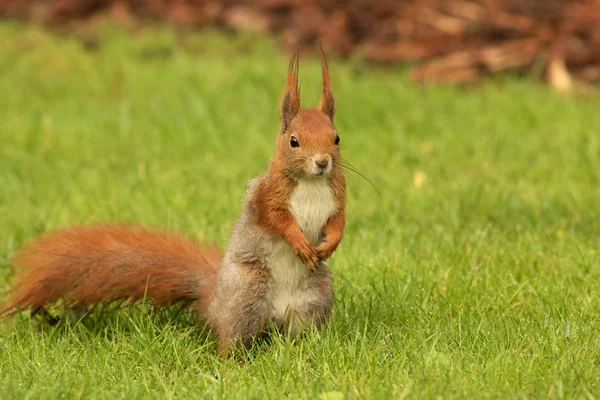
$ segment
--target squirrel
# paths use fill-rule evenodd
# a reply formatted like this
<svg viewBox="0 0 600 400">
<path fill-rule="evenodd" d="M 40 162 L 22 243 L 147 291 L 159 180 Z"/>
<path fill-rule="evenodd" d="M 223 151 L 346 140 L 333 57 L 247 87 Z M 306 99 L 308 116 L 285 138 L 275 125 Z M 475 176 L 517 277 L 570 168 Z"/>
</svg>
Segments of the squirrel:
<svg viewBox="0 0 600 400">
<path fill-rule="evenodd" d="M 113 301 L 146 299 L 156 306 L 184 302 L 210 327 L 219 340 L 219 355 L 227 357 L 236 343 L 249 347 L 255 338 L 274 327 L 295 337 L 306 326 L 322 327 L 329 320 L 333 303 L 332 275 L 325 262 L 341 243 L 345 222 L 346 183 L 340 160 L 339 137 L 334 124 L 335 105 L 326 54 L 321 47 L 322 93 L 318 108 L 301 108 L 298 78 L 299 51 L 295 52 L 289 64 L 286 84 L 280 104 L 280 130 L 277 136 L 275 154 L 264 174 L 249 181 L 241 215 L 235 224 L 224 254 L 215 244 L 198 245 L 194 240 L 174 233 L 120 225 L 75 226 L 41 236 L 16 254 L 11 264 L 20 270 L 13 286 L 9 289 L 10 297 L 0 308 L 0 316 L 12 316 L 23 310 L 46 313 L 45 307 L 61 299 L 66 306 L 77 309 Z"/>
</svg>

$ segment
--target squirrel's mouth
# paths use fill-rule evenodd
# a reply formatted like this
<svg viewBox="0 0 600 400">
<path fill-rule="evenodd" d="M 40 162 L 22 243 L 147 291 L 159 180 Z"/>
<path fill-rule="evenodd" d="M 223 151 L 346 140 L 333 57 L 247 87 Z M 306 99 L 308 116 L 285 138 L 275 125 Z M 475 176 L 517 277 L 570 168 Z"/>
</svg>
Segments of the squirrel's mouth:
<svg viewBox="0 0 600 400">
<path fill-rule="evenodd" d="M 324 169 L 314 170 L 310 171 L 307 175 L 310 177 L 318 179 L 321 178 L 325 177 L 329 175 L 330 169 L 328 168 L 322 168 Z"/>
<path fill-rule="evenodd" d="M 323 155 L 319 155 L 319 157 L 313 157 L 310 159 L 305 167 L 305 173 L 310 176 L 314 178 L 321 178 L 329 175 L 333 168 L 333 163 L 331 158 L 328 154 L 325 158 Z"/>
</svg>

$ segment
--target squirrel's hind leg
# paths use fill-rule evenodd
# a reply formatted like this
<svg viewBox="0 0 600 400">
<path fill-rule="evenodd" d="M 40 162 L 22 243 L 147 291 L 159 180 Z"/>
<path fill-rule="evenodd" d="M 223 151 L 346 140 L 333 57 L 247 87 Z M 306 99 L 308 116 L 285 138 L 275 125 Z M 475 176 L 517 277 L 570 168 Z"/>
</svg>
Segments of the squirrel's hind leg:
<svg viewBox="0 0 600 400">
<path fill-rule="evenodd" d="M 224 264 L 220 272 L 215 289 L 213 302 L 212 300 L 209 313 L 210 325 L 218 336 L 220 356 L 231 356 L 231 350 L 240 343 L 249 348 L 256 337 L 262 335 L 269 321 L 268 316 L 268 308 L 266 297 L 268 288 L 267 277 L 264 269 L 260 265 L 248 264 Z"/>
<path fill-rule="evenodd" d="M 283 323 L 284 331 L 293 337 L 296 337 L 306 331 L 306 328 L 313 328 L 319 329 L 327 323 L 332 312 L 333 300 L 333 288 L 331 274 L 329 270 L 322 262 L 318 269 L 309 278 L 308 287 L 302 297 L 309 299 L 306 303 L 297 305 L 297 308 L 289 310 L 285 315 Z"/>
</svg>

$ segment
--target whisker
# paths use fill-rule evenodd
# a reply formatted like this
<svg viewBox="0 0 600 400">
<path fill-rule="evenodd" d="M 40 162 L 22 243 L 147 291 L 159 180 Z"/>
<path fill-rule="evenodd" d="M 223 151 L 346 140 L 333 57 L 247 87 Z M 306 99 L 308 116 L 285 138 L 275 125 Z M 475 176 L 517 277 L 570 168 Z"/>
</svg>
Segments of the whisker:
<svg viewBox="0 0 600 400">
<path fill-rule="evenodd" d="M 343 164 L 345 164 L 345 165 L 350 167 L 358 171 L 358 168 L 356 167 L 346 159 L 340 156 L 341 159 Z"/>
<path fill-rule="evenodd" d="M 349 161 L 340 155 L 340 159 L 345 163 L 350 166 L 354 167 Z"/>
<path fill-rule="evenodd" d="M 351 171 L 355 173 L 367 181 L 373 188 L 380 197 L 382 196 L 381 194 L 374 184 L 364 175 L 360 172 L 354 167 L 349 165 L 346 165 L 343 163 L 338 164 L 343 168 L 349 171 Z"/>
<path fill-rule="evenodd" d="M 347 176 L 352 180 L 353 185 L 358 188 L 360 193 L 362 194 L 362 192 L 360 192 L 360 185 L 359 187 L 358 183 L 355 178 L 352 174 L 348 174 Z"/>
<path fill-rule="evenodd" d="M 344 157 L 340 155 L 340 159 L 341 159 L 340 165 L 341 167 L 346 169 L 355 173 L 364 179 L 370 184 L 380 197 L 381 197 L 381 193 L 379 191 L 372 182 Z M 347 175 L 350 176 L 353 180 L 355 179 L 351 176 L 353 175 Z M 338 131 L 338 134 L 341 134 L 341 131 Z"/>
</svg>

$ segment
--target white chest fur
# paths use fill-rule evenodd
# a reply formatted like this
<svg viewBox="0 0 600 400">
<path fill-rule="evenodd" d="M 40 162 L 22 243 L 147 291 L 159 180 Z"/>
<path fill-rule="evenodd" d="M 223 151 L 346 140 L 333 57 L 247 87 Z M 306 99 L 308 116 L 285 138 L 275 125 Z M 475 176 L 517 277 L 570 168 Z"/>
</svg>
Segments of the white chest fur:
<svg viewBox="0 0 600 400">
<path fill-rule="evenodd" d="M 301 287 L 308 272 L 308 268 L 295 254 L 289 244 L 279 238 L 271 248 L 269 265 L 274 283 L 270 296 L 274 317 L 282 318 L 289 309 L 301 310 L 305 304 L 311 301 L 314 294 L 310 288 Z M 306 236 L 313 245 L 318 245 L 323 227 L 335 210 L 335 203 L 329 186 L 326 179 L 300 180 L 290 200 L 290 211 Z"/>
<path fill-rule="evenodd" d="M 320 238 L 322 229 L 328 218 L 332 215 L 335 210 L 335 206 L 331 190 L 326 179 L 312 179 L 310 180 L 301 180 L 295 190 L 290 202 L 290 210 L 306 236 L 310 240 L 313 245 L 317 245 Z"/>
</svg>

